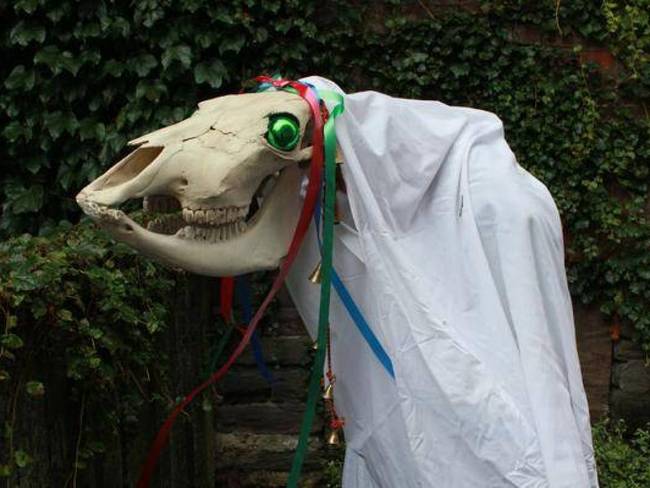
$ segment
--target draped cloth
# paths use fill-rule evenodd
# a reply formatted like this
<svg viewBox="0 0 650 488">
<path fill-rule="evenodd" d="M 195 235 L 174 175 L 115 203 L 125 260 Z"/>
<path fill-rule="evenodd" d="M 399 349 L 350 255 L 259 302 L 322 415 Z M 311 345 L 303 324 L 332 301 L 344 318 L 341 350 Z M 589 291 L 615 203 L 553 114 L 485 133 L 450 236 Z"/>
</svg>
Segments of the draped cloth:
<svg viewBox="0 0 650 488">
<path fill-rule="evenodd" d="M 338 298 L 333 294 L 331 314 L 332 363 L 336 378 L 334 397 L 339 415 L 345 418 L 346 455 L 342 485 L 346 488 L 469 487 L 583 488 L 598 487 L 587 403 L 578 362 L 571 303 L 565 275 L 561 221 L 551 196 L 545 186 L 519 165 L 505 140 L 502 122 L 492 113 L 429 101 L 397 99 L 375 92 L 345 94 L 345 112 L 336 121 L 337 139 L 344 163 L 341 167 L 347 193 L 338 193 L 343 217 L 335 232 L 334 267 L 392 360 L 396 378 L 390 378 L 350 319 Z M 319 260 L 317 237 L 312 227 L 290 274 L 286 285 L 312 336 L 316 334 L 319 289 L 306 279 Z M 318 88 L 341 91 L 332 81 L 317 77 L 302 79 Z"/>
</svg>

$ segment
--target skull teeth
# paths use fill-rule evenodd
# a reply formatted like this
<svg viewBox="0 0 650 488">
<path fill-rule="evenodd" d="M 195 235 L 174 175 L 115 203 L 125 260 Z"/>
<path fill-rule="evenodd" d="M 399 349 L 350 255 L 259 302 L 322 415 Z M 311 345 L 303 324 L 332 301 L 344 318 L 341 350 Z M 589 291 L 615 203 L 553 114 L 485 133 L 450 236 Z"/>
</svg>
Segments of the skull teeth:
<svg viewBox="0 0 650 488">
<path fill-rule="evenodd" d="M 245 218 L 249 210 L 249 206 L 243 206 L 239 207 L 228 207 L 205 209 L 197 209 L 183 208 L 182 214 L 183 218 L 188 224 L 211 225 L 221 225 L 236 222 Z"/>
<path fill-rule="evenodd" d="M 164 215 L 156 218 L 150 221 L 147 225 L 147 230 L 154 232 L 170 235 L 175 233 L 185 224 L 181 216 L 177 214 L 173 215 Z"/>
<path fill-rule="evenodd" d="M 210 242 L 217 242 L 231 239 L 246 231 L 247 225 L 244 221 L 238 221 L 215 227 L 184 226 L 177 234 L 177 236 L 182 238 L 194 240 L 200 240 Z"/>
</svg>

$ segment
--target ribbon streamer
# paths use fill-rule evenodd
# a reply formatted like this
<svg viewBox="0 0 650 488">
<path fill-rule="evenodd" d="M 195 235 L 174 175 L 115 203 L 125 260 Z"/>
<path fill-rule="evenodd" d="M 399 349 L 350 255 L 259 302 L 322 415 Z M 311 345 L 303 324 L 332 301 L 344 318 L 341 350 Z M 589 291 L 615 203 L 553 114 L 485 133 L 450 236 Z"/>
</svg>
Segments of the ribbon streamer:
<svg viewBox="0 0 650 488">
<path fill-rule="evenodd" d="M 313 422 L 317 401 L 320 395 L 320 381 L 324 365 L 330 304 L 332 271 L 334 222 L 335 218 L 336 178 L 336 134 L 334 128 L 334 119 L 344 111 L 343 100 L 340 96 L 337 103 L 331 111 L 323 129 L 325 169 L 325 174 L 323 220 L 323 241 L 322 250 L 319 319 L 317 337 L 317 348 L 312 371 L 309 383 L 306 410 L 304 415 L 298 442 L 287 484 L 287 488 L 297 488 L 304 459 L 308 445 L 309 436 Z"/>
<path fill-rule="evenodd" d="M 222 277 L 220 281 L 220 312 L 225 323 L 227 324 L 231 324 L 233 320 L 232 310 L 232 306 L 234 290 L 234 277 Z"/>
<path fill-rule="evenodd" d="M 235 293 L 239 303 L 242 308 L 243 321 L 247 324 L 251 321 L 253 315 L 252 310 L 252 293 L 248 276 L 240 276 L 235 279 Z M 253 354 L 258 370 L 268 383 L 272 385 L 277 381 L 273 376 L 264 359 L 262 343 L 261 342 L 258 331 L 255 331 L 251 339 L 251 343 Z"/>
<path fill-rule="evenodd" d="M 332 285 L 354 324 L 376 357 L 390 376 L 394 379 L 395 377 L 394 369 L 390 357 L 366 320 L 363 314 L 349 292 L 336 272 L 335 268 L 332 269 Z M 321 205 L 317 204 L 314 215 L 314 222 L 318 244 L 322 247 L 321 241 L 319 216 L 321 215 L 320 206 Z"/>
</svg>

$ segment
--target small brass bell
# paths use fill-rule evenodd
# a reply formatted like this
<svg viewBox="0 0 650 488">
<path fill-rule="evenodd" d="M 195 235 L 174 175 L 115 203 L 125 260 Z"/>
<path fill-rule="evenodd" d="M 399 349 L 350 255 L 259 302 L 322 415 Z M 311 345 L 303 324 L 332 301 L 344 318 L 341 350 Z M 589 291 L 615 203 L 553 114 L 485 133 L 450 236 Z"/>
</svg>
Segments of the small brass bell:
<svg viewBox="0 0 650 488">
<path fill-rule="evenodd" d="M 311 349 L 315 351 L 318 350 L 318 342 L 316 341 L 315 340 L 312 344 L 312 345 Z"/>
<path fill-rule="evenodd" d="M 333 429 L 335 430 L 331 430 L 327 438 L 327 444 L 333 446 L 338 445 L 340 444 L 339 429 Z"/>
<path fill-rule="evenodd" d="M 333 386 L 335 386 L 331 383 L 329 383 L 326 388 L 322 397 L 325 400 L 332 400 L 333 398 Z"/>
<path fill-rule="evenodd" d="M 321 282 L 321 262 L 318 263 L 318 264 L 312 272 L 309 277 L 309 281 L 314 284 L 320 284 Z"/>
<path fill-rule="evenodd" d="M 342 152 L 338 146 L 337 145 L 335 159 L 336 164 L 343 164 L 344 162 L 343 156 Z"/>
</svg>

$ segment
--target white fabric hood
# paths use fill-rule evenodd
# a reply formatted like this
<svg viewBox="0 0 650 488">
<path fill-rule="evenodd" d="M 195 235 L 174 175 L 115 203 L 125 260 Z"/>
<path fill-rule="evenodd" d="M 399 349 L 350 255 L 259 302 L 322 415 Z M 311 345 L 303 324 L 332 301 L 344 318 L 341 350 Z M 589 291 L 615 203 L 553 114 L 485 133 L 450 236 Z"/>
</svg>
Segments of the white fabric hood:
<svg viewBox="0 0 650 488">
<path fill-rule="evenodd" d="M 345 418 L 347 450 L 343 484 L 344 488 L 469 487 L 597 488 L 589 416 L 577 355 L 571 303 L 567 288 L 559 214 L 546 187 L 518 165 L 504 138 L 502 122 L 491 113 L 428 101 L 396 99 L 376 92 L 345 94 L 345 111 L 336 121 L 337 138 L 344 160 L 342 168 L 347 190 L 347 213 L 335 232 L 334 267 L 394 363 L 395 379 L 390 377 L 366 344 L 334 293 L 331 318 L 333 366 L 337 378 L 334 393 L 338 413 Z M 287 286 L 311 334 L 317 325 L 318 289 L 306 279 L 320 258 L 313 227 L 289 276 Z M 343 93 L 333 82 L 312 76 L 301 81 Z"/>
</svg>

